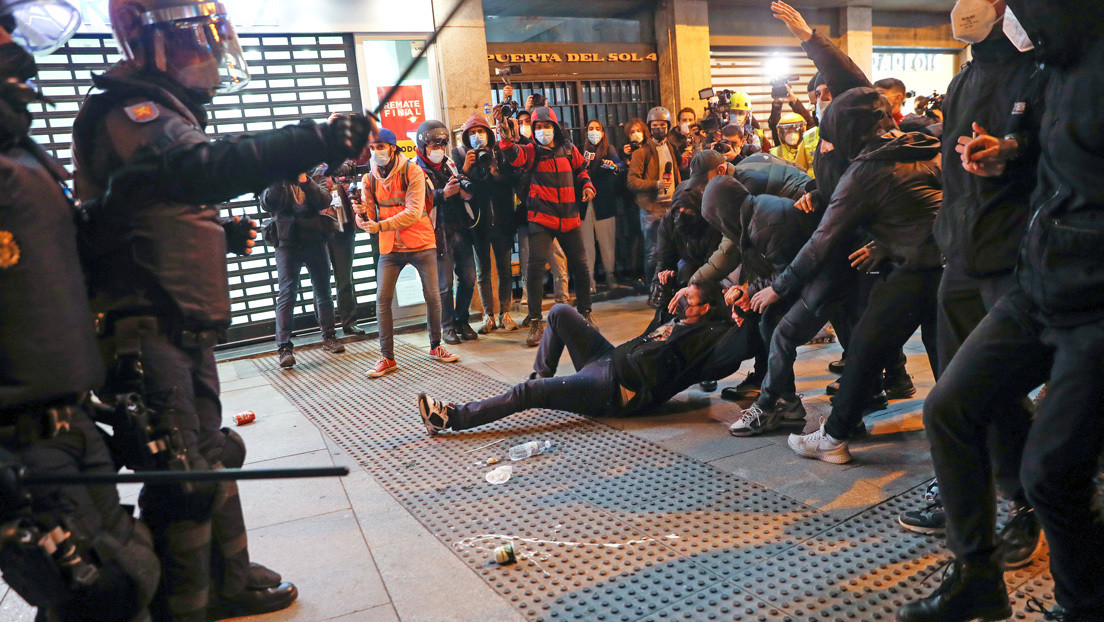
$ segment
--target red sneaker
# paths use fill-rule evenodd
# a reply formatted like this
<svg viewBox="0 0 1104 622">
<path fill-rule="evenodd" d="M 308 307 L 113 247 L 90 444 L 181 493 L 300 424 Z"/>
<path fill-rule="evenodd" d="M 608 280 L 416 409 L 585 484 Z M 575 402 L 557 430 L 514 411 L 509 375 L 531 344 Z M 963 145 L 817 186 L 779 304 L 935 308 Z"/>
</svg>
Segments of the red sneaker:
<svg viewBox="0 0 1104 622">
<path fill-rule="evenodd" d="M 381 358 L 373 368 L 366 373 L 369 378 L 378 378 L 397 370 L 397 362 L 394 360 L 385 358 Z"/>
<path fill-rule="evenodd" d="M 458 361 L 460 357 L 448 351 L 442 346 L 440 345 L 430 351 L 430 356 L 437 361 L 447 363 Z"/>
</svg>

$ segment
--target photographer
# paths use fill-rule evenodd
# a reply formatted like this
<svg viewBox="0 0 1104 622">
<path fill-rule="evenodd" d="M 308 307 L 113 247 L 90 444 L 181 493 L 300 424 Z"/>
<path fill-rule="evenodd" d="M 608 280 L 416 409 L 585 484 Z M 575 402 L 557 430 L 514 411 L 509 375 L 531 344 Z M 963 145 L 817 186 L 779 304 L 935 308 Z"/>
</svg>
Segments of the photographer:
<svg viewBox="0 0 1104 622">
<path fill-rule="evenodd" d="M 640 210 L 640 223 L 644 238 L 644 279 L 647 284 L 655 277 L 655 255 L 657 232 L 660 220 L 670 207 L 674 189 L 682 180 L 679 165 L 680 156 L 666 139 L 671 126 L 671 114 L 665 107 L 653 107 L 648 114 L 648 126 L 651 137 L 633 155 L 630 163 L 627 181 L 628 186 L 635 194 L 636 203 Z"/>
<path fill-rule="evenodd" d="M 744 132 L 745 142 L 742 154 L 745 156 L 770 149 L 771 143 L 764 135 L 751 110 L 750 97 L 746 92 L 737 92 L 732 94 L 729 103 L 729 123 L 743 128 Z"/>
<path fill-rule="evenodd" d="M 678 123 L 667 135 L 667 139 L 674 151 L 680 158 L 679 164 L 680 176 L 685 180 L 689 174 L 690 160 L 696 152 L 701 150 L 702 139 L 700 133 L 694 129 L 698 126 L 696 122 L 696 114 L 692 108 L 687 107 L 680 110 L 677 117 Z"/>
<path fill-rule="evenodd" d="M 736 125 L 731 124 L 724 126 L 721 130 L 721 140 L 714 144 L 713 149 L 723 155 L 728 162 L 734 165 L 738 164 L 747 157 L 743 152 L 745 144 L 745 127 Z"/>
<path fill-rule="evenodd" d="M 276 339 L 281 367 L 288 368 L 295 365 L 292 337 L 293 308 L 299 285 L 301 268 L 306 266 L 312 284 L 315 312 L 323 338 L 323 349 L 332 353 L 344 353 L 345 347 L 336 339 L 334 308 L 330 287 L 330 264 L 327 252 L 327 245 L 337 229 L 337 219 L 321 212 L 330 208 L 330 195 L 303 172 L 294 182 L 280 182 L 266 189 L 260 197 L 260 207 L 272 217 L 264 228 L 264 240 L 274 247 L 279 285 L 276 307 Z"/>
<path fill-rule="evenodd" d="M 580 209 L 583 219 L 581 227 L 588 271 L 591 279 L 591 290 L 595 291 L 594 268 L 596 262 L 595 237 L 602 257 L 602 263 L 605 270 L 607 288 L 616 287 L 615 270 L 616 215 L 618 199 L 616 189 L 617 183 L 623 171 L 623 166 L 614 149 L 610 144 L 603 124 L 595 119 L 587 124 L 587 139 L 584 144 L 584 159 L 588 164 L 588 171 L 597 193 L 589 203 L 581 204 Z"/>
<path fill-rule="evenodd" d="M 543 328 L 541 301 L 544 267 L 551 257 L 552 241 L 559 241 L 567 257 L 570 271 L 576 282 L 576 306 L 587 322 L 593 324 L 591 317 L 590 279 L 586 267 L 580 225 L 576 187 L 582 186 L 581 200 L 586 203 L 595 197 L 595 189 L 590 180 L 585 161 L 577 148 L 570 143 L 555 114 L 550 108 L 540 107 L 532 111 L 536 144 L 520 145 L 513 143 L 518 134 L 516 120 L 502 118 L 500 110 L 496 117 L 502 137 L 499 144 L 506 160 L 512 167 L 530 170 L 532 175 L 527 203 L 530 232 L 528 274 L 528 289 L 530 329 L 526 344 L 531 347 L 539 345 Z"/>
<path fill-rule="evenodd" d="M 473 223 L 466 202 L 471 200 L 472 195 L 464 190 L 456 166 L 445 154 L 450 140 L 447 128 L 441 121 L 427 120 L 420 125 L 416 134 L 417 162 L 433 187 L 432 204 L 427 207 L 434 211 L 434 224 L 437 247 L 437 270 L 441 304 L 441 330 L 444 343 L 452 345 L 460 343 L 454 327 L 456 308 L 466 309 L 470 307 L 476 279 L 476 272 L 470 227 Z M 457 283 L 454 298 L 453 273 Z"/>
</svg>

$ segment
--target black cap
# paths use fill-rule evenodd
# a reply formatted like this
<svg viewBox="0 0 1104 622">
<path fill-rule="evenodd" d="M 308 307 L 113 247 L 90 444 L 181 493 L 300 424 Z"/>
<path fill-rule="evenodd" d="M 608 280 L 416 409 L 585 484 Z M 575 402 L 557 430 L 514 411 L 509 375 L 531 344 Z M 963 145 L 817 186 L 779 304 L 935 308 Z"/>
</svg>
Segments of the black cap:
<svg viewBox="0 0 1104 622">
<path fill-rule="evenodd" d="M 721 165 L 727 162 L 726 158 L 721 154 L 711 149 L 700 151 L 693 156 L 690 165 L 690 176 L 693 177 L 705 174 L 710 170 L 716 169 Z"/>
</svg>

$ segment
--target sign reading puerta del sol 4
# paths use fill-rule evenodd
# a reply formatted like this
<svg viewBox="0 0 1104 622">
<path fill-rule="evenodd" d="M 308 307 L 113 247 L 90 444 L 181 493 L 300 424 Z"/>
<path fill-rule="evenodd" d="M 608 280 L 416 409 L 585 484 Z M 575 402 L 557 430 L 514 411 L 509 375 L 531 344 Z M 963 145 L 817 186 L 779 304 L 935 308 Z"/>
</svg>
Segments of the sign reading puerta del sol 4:
<svg viewBox="0 0 1104 622">
<path fill-rule="evenodd" d="M 657 55 L 654 47 L 646 44 L 576 43 L 488 43 L 488 63 L 492 77 L 496 69 L 511 65 L 521 66 L 521 75 L 510 78 L 524 81 L 529 76 L 566 76 L 654 77 L 657 73 Z"/>
</svg>

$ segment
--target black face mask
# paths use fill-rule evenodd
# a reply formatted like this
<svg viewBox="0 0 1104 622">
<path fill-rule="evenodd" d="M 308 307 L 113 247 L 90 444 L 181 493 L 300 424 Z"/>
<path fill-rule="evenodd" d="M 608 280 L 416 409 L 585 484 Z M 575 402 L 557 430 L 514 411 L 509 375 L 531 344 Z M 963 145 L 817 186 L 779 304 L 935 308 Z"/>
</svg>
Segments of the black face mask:
<svg viewBox="0 0 1104 622">
<path fill-rule="evenodd" d="M 667 131 L 663 129 L 657 129 L 653 128 L 651 131 L 651 137 L 658 142 L 660 142 L 664 140 L 667 134 Z"/>
<path fill-rule="evenodd" d="M 15 77 L 19 82 L 25 82 L 33 78 L 37 73 L 37 66 L 33 56 L 16 43 L 12 42 L 0 45 L 0 80 L 6 80 L 11 77 Z"/>
<path fill-rule="evenodd" d="M 685 320 L 687 311 L 690 306 L 690 304 L 686 296 L 682 296 L 677 302 L 674 317 L 680 320 Z"/>
<path fill-rule="evenodd" d="M 693 212 L 688 212 L 680 210 L 675 218 L 675 227 L 678 233 L 682 236 L 691 239 L 698 239 L 704 234 L 709 225 L 700 214 Z"/>
</svg>

